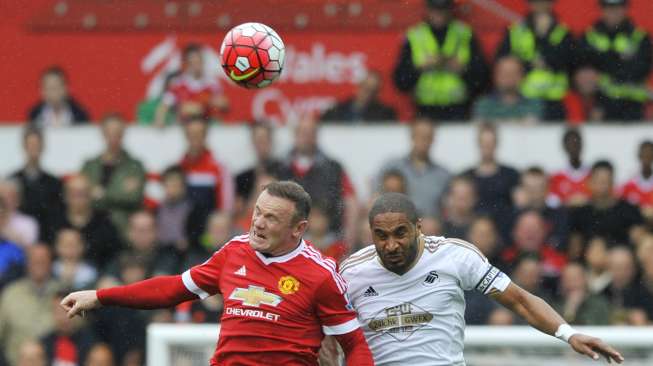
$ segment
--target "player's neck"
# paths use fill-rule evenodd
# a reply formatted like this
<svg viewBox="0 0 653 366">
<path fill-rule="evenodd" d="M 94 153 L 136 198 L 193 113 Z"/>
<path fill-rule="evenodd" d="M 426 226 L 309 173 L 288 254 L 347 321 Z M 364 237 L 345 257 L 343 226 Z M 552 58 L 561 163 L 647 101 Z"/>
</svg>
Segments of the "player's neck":
<svg viewBox="0 0 653 366">
<path fill-rule="evenodd" d="M 289 244 L 282 247 L 274 251 L 266 253 L 262 252 L 260 253 L 267 258 L 280 257 L 288 254 L 294 251 L 300 246 L 302 242 L 301 239 L 299 241 L 294 243 L 293 245 Z"/>
</svg>

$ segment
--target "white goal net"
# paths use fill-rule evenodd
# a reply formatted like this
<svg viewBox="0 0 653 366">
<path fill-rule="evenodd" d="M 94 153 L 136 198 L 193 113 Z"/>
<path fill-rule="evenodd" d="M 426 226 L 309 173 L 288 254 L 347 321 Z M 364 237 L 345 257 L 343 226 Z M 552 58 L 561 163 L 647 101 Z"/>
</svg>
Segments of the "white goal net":
<svg viewBox="0 0 653 366">
<path fill-rule="evenodd" d="M 465 358 L 468 366 L 549 366 L 553 365 L 580 366 L 601 364 L 573 352 L 566 343 L 543 334 L 529 327 L 516 326 L 502 327 L 468 326 L 466 330 L 465 349 Z M 213 353 L 219 333 L 219 324 L 194 325 L 153 324 L 148 327 L 147 342 L 147 366 L 206 366 Z M 601 338 L 621 351 L 625 357 L 627 366 L 653 366 L 653 327 L 574 327 L 579 331 Z"/>
</svg>

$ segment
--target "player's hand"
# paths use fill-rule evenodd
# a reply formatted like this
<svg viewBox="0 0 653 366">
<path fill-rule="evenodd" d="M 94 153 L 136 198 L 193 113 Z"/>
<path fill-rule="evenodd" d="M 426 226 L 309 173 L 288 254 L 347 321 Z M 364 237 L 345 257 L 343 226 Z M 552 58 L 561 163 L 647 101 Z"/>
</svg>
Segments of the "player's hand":
<svg viewBox="0 0 653 366">
<path fill-rule="evenodd" d="M 427 56 L 424 62 L 419 68 L 420 72 L 425 72 L 430 71 L 435 69 L 440 65 L 441 61 L 440 57 L 430 55 L 432 56 Z"/>
<path fill-rule="evenodd" d="M 624 361 L 624 357 L 620 353 L 600 339 L 582 334 L 575 334 L 569 339 L 569 343 L 574 350 L 580 354 L 584 354 L 595 360 L 599 360 L 600 356 L 605 357 L 608 363 L 612 363 L 612 359 L 618 363 L 622 363 Z"/>
<path fill-rule="evenodd" d="M 70 319 L 77 315 L 83 316 L 86 311 L 101 307 L 101 304 L 97 296 L 97 291 L 93 290 L 88 290 L 86 291 L 82 291 L 74 292 L 68 295 L 61 301 L 61 306 L 67 311 L 67 315 Z"/>
</svg>

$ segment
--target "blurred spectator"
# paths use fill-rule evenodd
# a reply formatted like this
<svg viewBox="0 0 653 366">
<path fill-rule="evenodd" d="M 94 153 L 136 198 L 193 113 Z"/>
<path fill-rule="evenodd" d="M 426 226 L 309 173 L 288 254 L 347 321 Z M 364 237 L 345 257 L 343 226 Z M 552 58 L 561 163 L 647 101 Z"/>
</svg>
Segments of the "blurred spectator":
<svg viewBox="0 0 653 366">
<path fill-rule="evenodd" d="M 381 170 L 381 176 L 389 170 L 397 170 L 404 175 L 407 185 L 407 193 L 415 203 L 421 216 L 439 216 L 442 196 L 446 189 L 451 176 L 449 172 L 430 158 L 430 153 L 435 137 L 435 127 L 429 119 L 417 119 L 412 124 L 410 129 L 411 137 L 411 150 L 407 156 L 393 159 L 385 164 Z"/>
<path fill-rule="evenodd" d="M 44 245 L 38 244 L 27 248 L 27 277 L 13 283 L 5 288 L 0 299 L 0 343 L 5 356 L 10 364 L 15 364 L 17 360 L 20 346 L 24 341 L 40 337 L 52 330 L 54 326 L 54 321 L 51 307 L 51 303 L 59 287 L 58 283 L 51 278 L 51 270 L 52 256 L 49 248 Z"/>
<path fill-rule="evenodd" d="M 229 103 L 217 78 L 207 74 L 202 46 L 197 44 L 189 44 L 183 51 L 183 72 L 171 81 L 156 112 L 154 124 L 160 127 L 164 126 L 166 122 L 166 115 L 170 109 L 175 109 L 178 120 L 184 121 L 191 116 L 201 116 L 206 119 L 212 118 L 217 119 L 220 113 L 226 112 L 229 108 Z"/>
<path fill-rule="evenodd" d="M 385 104 L 377 98 L 382 86 L 382 81 L 381 74 L 376 71 L 370 70 L 365 77 L 358 83 L 356 92 L 354 96 L 344 101 L 338 103 L 324 112 L 320 118 L 321 121 L 326 122 L 344 123 L 350 125 L 371 122 L 396 121 L 396 113 L 393 108 Z"/>
<path fill-rule="evenodd" d="M 646 85 L 646 81 L 653 65 L 653 49 L 650 38 L 645 30 L 635 25 L 627 13 L 628 0 L 598 0 L 601 7 L 601 19 L 587 30 L 581 39 L 580 50 L 580 64 L 591 66 L 601 74 L 599 83 L 601 91 L 604 96 L 605 119 L 612 121 L 636 121 L 644 118 L 644 105 L 650 97 Z"/>
<path fill-rule="evenodd" d="M 92 312 L 95 317 L 94 330 L 100 340 L 110 345 L 117 365 L 142 365 L 145 344 L 147 319 L 149 314 L 144 311 L 135 311 L 131 309 L 116 307 L 103 307 Z M 146 278 L 146 270 L 143 259 L 126 255 L 120 264 L 120 277 L 118 283 L 111 280 L 100 280 L 97 288 L 103 288 L 120 284 L 129 284 Z"/>
<path fill-rule="evenodd" d="M 430 216 L 426 216 L 421 218 L 422 227 L 420 232 L 424 235 L 431 236 L 441 236 L 443 231 L 442 227 L 442 223 L 437 218 Z"/>
<path fill-rule="evenodd" d="M 481 97 L 475 102 L 473 110 L 473 119 L 478 120 L 488 120 L 494 122 L 520 122 L 532 124 L 542 119 L 543 113 L 543 105 L 540 100 L 527 98 L 522 95 L 520 89 L 524 76 L 524 69 L 522 64 L 518 58 L 510 56 L 505 56 L 498 59 L 494 67 L 493 77 L 494 81 L 494 90 L 491 94 Z"/>
<path fill-rule="evenodd" d="M 330 230 L 331 225 L 325 210 L 318 205 L 312 205 L 309 220 L 309 226 L 305 235 L 305 239 L 309 240 L 318 250 L 325 255 L 334 258 L 338 264 L 344 258 L 348 251 L 348 247 L 338 236 L 338 235 Z"/>
<path fill-rule="evenodd" d="M 571 262 L 565 266 L 562 272 L 560 284 L 560 299 L 555 306 L 566 322 L 579 325 L 610 325 L 610 306 L 607 300 L 601 295 L 592 294 L 588 289 L 586 274 L 584 267 L 580 264 L 576 262 Z"/>
<path fill-rule="evenodd" d="M 640 285 L 641 291 L 638 296 L 633 299 L 636 301 L 626 304 L 632 309 L 639 309 L 645 312 L 647 316 L 647 322 L 650 323 L 653 321 L 653 254 L 640 258 L 640 265 L 642 269 Z"/>
<path fill-rule="evenodd" d="M 587 265 L 587 279 L 589 291 L 594 294 L 602 293 L 611 282 L 611 275 L 608 269 L 608 245 L 604 237 L 598 236 L 594 236 L 589 240 L 584 256 L 584 260 Z"/>
<path fill-rule="evenodd" d="M 48 365 L 46 362 L 46 356 L 45 351 L 43 345 L 39 342 L 31 340 L 23 342 L 20 346 L 17 363 L 15 364 L 18 366 L 44 366 Z"/>
<path fill-rule="evenodd" d="M 21 190 L 21 194 L 19 210 L 27 215 L 31 216 L 37 220 L 39 228 L 39 238 L 43 240 L 47 234 L 47 227 L 52 216 L 62 211 L 63 206 L 62 195 L 62 185 L 60 180 L 42 169 L 41 162 L 44 146 L 44 138 L 40 129 L 28 127 L 24 130 L 23 137 L 23 146 L 25 154 L 25 164 L 22 168 L 11 175 L 11 179 L 19 183 Z"/>
<path fill-rule="evenodd" d="M 225 212 L 214 212 L 208 217 L 206 230 L 202 235 L 200 239 L 201 248 L 208 255 L 218 250 L 235 236 L 240 233 L 235 228 L 231 213 Z"/>
<path fill-rule="evenodd" d="M 570 254 L 575 258 L 583 250 L 577 243 L 588 240 L 592 235 L 600 235 L 605 237 L 609 246 L 613 246 L 617 244 L 626 244 L 635 240 L 641 232 L 643 220 L 639 211 L 636 207 L 617 197 L 614 193 L 614 171 L 611 163 L 607 161 L 598 161 L 593 166 L 591 171 L 590 184 L 592 195 L 589 203 L 570 212 L 570 224 L 571 232 L 575 237 L 570 249 Z"/>
<path fill-rule="evenodd" d="M 37 127 L 66 126 L 90 122 L 90 118 L 85 108 L 78 103 L 74 98 L 69 95 L 68 88 L 68 79 L 64 70 L 57 66 L 51 66 L 42 73 L 40 84 L 41 100 L 29 110 L 28 120 Z"/>
<path fill-rule="evenodd" d="M 137 107 L 136 114 L 136 120 L 139 125 L 150 125 L 154 124 L 157 112 L 163 102 L 163 97 L 170 87 L 172 81 L 179 77 L 181 70 L 167 74 L 164 79 L 162 87 L 157 95 L 152 96 L 148 94 L 148 98 L 140 102 Z M 176 121 L 176 115 L 174 110 L 169 107 L 163 119 L 164 121 L 164 125 L 173 125 Z M 151 88 L 147 93 L 151 92 Z"/>
<path fill-rule="evenodd" d="M 145 181 L 145 170 L 143 164 L 128 153 L 123 146 L 123 138 L 127 127 L 124 118 L 118 114 L 108 114 L 102 119 L 101 126 L 106 148 L 100 155 L 84 163 L 81 173 L 87 177 L 92 185 L 92 193 L 95 206 L 108 212 L 115 226 L 122 232 L 126 227 L 128 218 L 131 213 L 137 210 L 142 206 Z"/>
<path fill-rule="evenodd" d="M 86 326 L 84 318 L 80 317 L 68 318 L 67 313 L 60 304 L 61 300 L 71 291 L 61 291 L 58 292 L 49 304 L 54 318 L 54 330 L 42 338 L 42 342 L 46 351 L 48 364 L 55 365 L 83 365 L 92 346 L 97 342 L 96 336 L 91 329 Z"/>
<path fill-rule="evenodd" d="M 185 171 L 189 198 L 201 213 L 202 223 L 210 213 L 215 210 L 231 211 L 233 207 L 234 191 L 232 177 L 223 164 L 217 160 L 207 146 L 207 136 L 209 128 L 208 122 L 200 117 L 194 117 L 184 124 L 185 134 L 188 146 L 187 151 L 180 163 L 181 168 Z"/>
<path fill-rule="evenodd" d="M 442 226 L 443 236 L 453 238 L 463 238 L 467 237 L 468 230 L 475 217 L 475 213 L 474 209 L 477 204 L 477 194 L 475 185 L 471 179 L 463 176 L 452 178 L 450 182 L 448 190 L 445 196 L 442 216 L 443 220 Z"/>
<path fill-rule="evenodd" d="M 653 226 L 653 141 L 649 140 L 645 140 L 640 144 L 638 152 L 638 157 L 640 165 L 639 172 L 622 186 L 620 190 L 620 194 L 623 199 L 634 205 L 639 206 L 641 214 L 646 219 L 648 226 Z"/>
<path fill-rule="evenodd" d="M 537 255 L 525 254 L 517 259 L 513 266 L 514 268 L 510 275 L 511 280 L 517 285 L 531 293 L 534 294 L 548 302 L 551 300 L 551 294 L 542 287 L 542 266 Z M 526 322 L 520 319 L 520 323 L 527 324 Z"/>
<path fill-rule="evenodd" d="M 412 27 L 407 31 L 394 72 L 394 82 L 399 90 L 413 95 L 418 117 L 426 117 L 438 121 L 465 120 L 468 115 L 467 111 L 471 98 L 482 90 L 487 83 L 488 69 L 478 42 L 471 28 L 455 18 L 453 12 L 454 0 L 425 0 L 428 10 L 424 21 Z"/>
<path fill-rule="evenodd" d="M 25 263 L 25 256 L 23 248 L 5 238 L 0 233 L 0 290 L 6 285 L 22 276 Z M 4 226 L 4 223 L 8 220 L 8 216 L 4 200 L 0 197 L 0 227 Z"/>
<path fill-rule="evenodd" d="M 609 250 L 608 257 L 608 268 L 612 280 L 609 285 L 602 294 L 607 297 L 612 305 L 615 309 L 614 320 L 618 322 L 624 321 L 627 317 L 627 312 L 626 308 L 637 303 L 639 295 L 641 297 L 641 285 L 636 283 L 637 268 L 633 253 L 630 248 L 623 246 L 618 246 Z"/>
<path fill-rule="evenodd" d="M 176 323 L 215 323 L 216 321 L 220 321 L 223 310 L 223 302 L 221 296 L 212 296 L 200 301 L 190 301 L 180 304 L 175 307 L 174 319 Z"/>
<path fill-rule="evenodd" d="M 510 54 L 521 60 L 526 68 L 527 74 L 521 89 L 525 97 L 544 101 L 545 105 L 543 118 L 548 121 L 563 121 L 567 118 L 562 100 L 567 92 L 569 84 L 568 77 L 574 61 L 574 53 L 576 46 L 572 35 L 566 26 L 560 23 L 553 11 L 553 0 L 529 0 L 528 5 L 528 14 L 524 20 L 511 26 L 506 33 L 497 53 L 497 58 Z"/>
<path fill-rule="evenodd" d="M 559 275 L 567 260 L 565 256 L 557 251 L 555 248 L 546 242 L 547 234 L 546 225 L 543 217 L 537 211 L 531 210 L 526 210 L 517 217 L 513 230 L 513 239 L 512 246 L 504 250 L 502 254 L 502 260 L 506 263 L 514 265 L 516 260 L 520 257 L 526 255 L 532 255 L 536 256 L 540 259 L 542 268 L 542 274 L 545 280 L 555 280 Z"/>
<path fill-rule="evenodd" d="M 6 238 L 24 247 L 30 246 L 37 242 L 39 234 L 39 227 L 38 223 L 34 218 L 19 211 L 21 192 L 21 187 L 17 181 L 9 180 L 0 181 L 0 197 L 4 202 L 7 218 L 4 224 L 0 229 L 0 234 Z"/>
<path fill-rule="evenodd" d="M 472 222 L 469 228 L 466 239 L 475 246 L 487 257 L 489 262 L 501 269 L 507 271 L 508 269 L 501 263 L 500 254 L 503 248 L 503 244 L 500 237 L 494 221 L 488 216 L 477 216 Z"/>
<path fill-rule="evenodd" d="M 517 210 L 529 209 L 538 211 L 546 221 L 548 236 L 548 242 L 558 248 L 562 249 L 566 248 L 569 228 L 569 220 L 567 208 L 552 206 L 547 198 L 548 192 L 548 179 L 544 171 L 539 167 L 531 167 L 522 172 L 520 184 L 515 190 L 514 195 L 515 205 Z"/>
<path fill-rule="evenodd" d="M 103 343 L 96 343 L 89 351 L 84 366 L 115 366 L 114 356 L 112 350 L 107 344 Z"/>
<path fill-rule="evenodd" d="M 74 229 L 64 228 L 58 232 L 56 236 L 55 247 L 57 258 L 54 262 L 53 267 L 53 273 L 62 285 L 75 291 L 90 288 L 95 282 L 98 276 L 97 270 L 87 262 L 83 260 L 84 256 L 85 245 L 80 232 Z"/>
<path fill-rule="evenodd" d="M 274 130 L 272 125 L 267 122 L 257 121 L 250 125 L 250 132 L 251 144 L 254 150 L 256 157 L 256 163 L 251 167 L 238 174 L 235 179 L 236 185 L 236 211 L 241 213 L 244 208 L 252 196 L 252 192 L 255 191 L 254 185 L 258 174 L 262 174 L 266 172 L 276 177 L 282 175 L 285 168 L 282 162 L 274 157 Z"/>
<path fill-rule="evenodd" d="M 66 210 L 53 218 L 48 241 L 53 242 L 57 232 L 64 228 L 72 228 L 78 230 L 82 235 L 83 240 L 86 244 L 85 259 L 100 270 L 107 264 L 122 247 L 122 242 L 115 227 L 109 217 L 104 211 L 95 209 L 92 206 L 90 181 L 83 175 L 76 175 L 66 180 L 64 188 Z"/>
<path fill-rule="evenodd" d="M 490 215 L 500 227 L 501 231 L 506 231 L 509 222 L 509 218 L 512 211 L 512 192 L 519 183 L 519 172 L 513 168 L 497 161 L 496 154 L 498 143 L 498 133 L 495 125 L 489 124 L 480 124 L 478 131 L 478 140 L 479 160 L 477 165 L 466 171 L 462 174 L 469 177 L 474 181 L 478 195 L 477 203 L 476 207 L 478 211 Z"/>
<path fill-rule="evenodd" d="M 173 246 L 179 250 L 186 250 L 190 245 L 202 232 L 205 224 L 203 221 L 203 212 L 195 208 L 194 203 L 188 198 L 186 180 L 183 170 L 178 166 L 171 166 L 164 171 L 162 175 L 162 181 L 164 192 L 164 197 L 156 211 L 157 235 L 162 245 Z"/>
<path fill-rule="evenodd" d="M 568 128 L 563 135 L 562 144 L 568 159 L 568 166 L 565 168 L 556 172 L 550 177 L 549 186 L 549 205 L 554 206 L 561 204 L 569 206 L 580 206 L 587 203 L 590 197 L 589 179 L 590 171 L 589 167 L 584 165 L 581 157 L 583 145 L 583 141 L 582 136 L 577 128 Z"/>
<path fill-rule="evenodd" d="M 406 179 L 400 170 L 396 169 L 390 169 L 385 171 L 382 177 L 381 188 L 381 193 L 390 193 L 388 192 L 402 193 L 407 194 L 407 184 Z"/>
<path fill-rule="evenodd" d="M 310 195 L 314 205 L 323 207 L 329 219 L 330 225 L 330 230 L 343 236 L 348 245 L 354 242 L 357 222 L 357 212 L 358 206 L 353 185 L 345 170 L 339 162 L 325 155 L 318 145 L 318 122 L 312 119 L 305 119 L 299 123 L 295 129 L 294 146 L 288 157 L 290 178 L 303 186 Z"/>
<path fill-rule="evenodd" d="M 138 211 L 130 216 L 127 231 L 127 249 L 112 261 L 107 267 L 105 274 L 116 279 L 120 278 L 121 263 L 125 260 L 125 256 L 140 259 L 145 267 L 146 277 L 175 274 L 179 272 L 179 263 L 182 259 L 176 249 L 169 246 L 161 246 L 157 239 L 157 231 L 155 219 L 152 214 L 147 211 Z"/>
<path fill-rule="evenodd" d="M 581 66 L 573 73 L 573 88 L 566 96 L 564 102 L 568 113 L 567 120 L 573 123 L 582 123 L 588 121 L 593 122 L 603 120 L 605 113 L 603 105 L 603 96 L 600 89 L 600 75 L 594 68 L 587 66 Z"/>
</svg>

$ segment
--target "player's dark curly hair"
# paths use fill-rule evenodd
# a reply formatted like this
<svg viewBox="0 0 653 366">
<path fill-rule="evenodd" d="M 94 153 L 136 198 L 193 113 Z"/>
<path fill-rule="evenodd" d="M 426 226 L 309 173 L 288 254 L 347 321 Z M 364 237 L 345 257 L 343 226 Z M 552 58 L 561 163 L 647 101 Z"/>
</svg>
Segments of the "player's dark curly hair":
<svg viewBox="0 0 653 366">
<path fill-rule="evenodd" d="M 279 181 L 277 182 L 269 183 L 264 188 L 265 191 L 272 196 L 286 199 L 292 201 L 295 205 L 295 214 L 293 218 L 293 224 L 303 220 L 307 220 L 311 209 L 311 196 L 306 192 L 302 186 L 295 182 L 291 181 Z"/>
<path fill-rule="evenodd" d="M 381 195 L 375 200 L 373 205 L 369 212 L 368 217 L 370 224 L 377 215 L 385 213 L 404 213 L 408 219 L 412 224 L 416 224 L 419 218 L 417 208 L 407 195 L 401 193 L 389 192 Z"/>
</svg>

